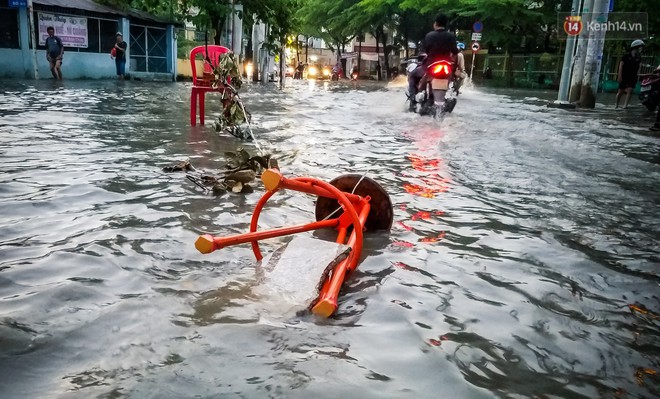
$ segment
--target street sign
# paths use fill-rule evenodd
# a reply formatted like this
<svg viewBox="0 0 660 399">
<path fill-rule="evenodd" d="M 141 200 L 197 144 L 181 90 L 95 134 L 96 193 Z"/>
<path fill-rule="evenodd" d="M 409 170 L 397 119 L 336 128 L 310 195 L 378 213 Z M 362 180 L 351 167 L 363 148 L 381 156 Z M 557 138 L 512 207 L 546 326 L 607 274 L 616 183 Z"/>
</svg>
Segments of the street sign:
<svg viewBox="0 0 660 399">
<path fill-rule="evenodd" d="M 27 0 L 9 0 L 9 7 L 26 8 L 27 8 Z"/>
<path fill-rule="evenodd" d="M 473 42 L 471 46 L 471 48 L 473 52 L 477 52 L 480 48 L 480 46 L 478 42 Z"/>
<path fill-rule="evenodd" d="M 482 32 L 483 28 L 483 23 L 480 21 L 475 21 L 473 25 L 473 32 L 478 33 Z"/>
<path fill-rule="evenodd" d="M 471 40 L 474 41 L 480 41 L 482 37 L 482 33 L 472 33 Z"/>
</svg>

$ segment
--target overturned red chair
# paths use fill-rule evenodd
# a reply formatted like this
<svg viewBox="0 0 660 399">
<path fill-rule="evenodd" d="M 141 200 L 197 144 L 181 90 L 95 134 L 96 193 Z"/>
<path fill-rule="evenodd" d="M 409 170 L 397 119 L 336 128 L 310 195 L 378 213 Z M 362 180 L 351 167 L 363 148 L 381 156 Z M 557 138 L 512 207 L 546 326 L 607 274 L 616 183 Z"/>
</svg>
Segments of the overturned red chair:
<svg viewBox="0 0 660 399">
<path fill-rule="evenodd" d="M 208 92 L 218 92 L 223 93 L 225 89 L 222 87 L 211 87 L 211 79 L 213 68 L 218 65 L 220 56 L 230 51 L 228 48 L 217 45 L 209 45 L 207 46 L 199 46 L 192 49 L 190 53 L 191 70 L 193 79 L 193 85 L 191 91 L 190 114 L 191 125 L 195 127 L 197 116 L 197 106 L 199 103 L 199 114 L 200 124 L 204 125 L 205 107 L 205 94 Z M 201 54 L 204 60 L 203 64 L 202 77 L 197 77 L 197 70 L 196 57 Z"/>
<path fill-rule="evenodd" d="M 391 200 L 385 190 L 377 183 L 368 177 L 355 174 L 344 175 L 334 179 L 328 183 L 314 178 L 306 177 L 286 178 L 276 169 L 267 169 L 261 177 L 267 191 L 258 202 L 252 216 L 249 232 L 225 237 L 217 237 L 207 234 L 200 236 L 194 245 L 202 253 L 209 253 L 224 247 L 250 242 L 257 261 L 263 258 L 258 241 L 266 239 L 325 228 L 332 228 L 337 230 L 336 244 L 349 247 L 347 251 L 336 251 L 344 255 L 339 262 L 334 264 L 325 279 L 320 285 L 318 296 L 305 306 L 315 314 L 325 317 L 331 316 L 337 310 L 337 300 L 340 289 L 345 279 L 357 266 L 360 260 L 363 244 L 363 231 L 390 230 L 393 220 L 393 212 Z M 284 189 L 317 195 L 315 211 L 316 222 L 293 226 L 257 231 L 259 216 L 267 201 L 278 191 Z M 310 264 L 295 264 L 294 273 L 306 273 L 305 267 L 311 270 Z M 313 254 L 316 248 L 310 247 L 308 251 Z M 351 235 L 346 241 L 349 230 Z"/>
</svg>

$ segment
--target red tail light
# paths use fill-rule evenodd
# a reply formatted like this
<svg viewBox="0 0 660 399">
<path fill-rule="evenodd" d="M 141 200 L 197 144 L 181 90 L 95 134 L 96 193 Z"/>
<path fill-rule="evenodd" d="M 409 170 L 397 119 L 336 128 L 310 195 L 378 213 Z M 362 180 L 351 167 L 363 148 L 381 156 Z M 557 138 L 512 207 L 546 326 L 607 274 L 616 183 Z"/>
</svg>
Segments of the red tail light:
<svg viewBox="0 0 660 399">
<path fill-rule="evenodd" d="M 430 73 L 434 78 L 443 79 L 447 78 L 451 73 L 451 68 L 449 63 L 445 61 L 439 61 L 430 65 L 428 69 L 429 69 Z"/>
</svg>

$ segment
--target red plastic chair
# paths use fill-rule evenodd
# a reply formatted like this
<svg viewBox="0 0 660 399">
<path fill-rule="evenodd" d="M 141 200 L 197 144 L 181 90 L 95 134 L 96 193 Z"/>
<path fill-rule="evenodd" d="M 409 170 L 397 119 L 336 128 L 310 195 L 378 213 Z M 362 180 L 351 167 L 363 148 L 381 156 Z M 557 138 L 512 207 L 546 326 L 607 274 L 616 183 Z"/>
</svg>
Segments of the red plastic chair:
<svg viewBox="0 0 660 399">
<path fill-rule="evenodd" d="M 197 116 L 197 104 L 199 103 L 200 124 L 204 125 L 205 103 L 205 96 L 206 92 L 214 91 L 223 93 L 225 88 L 221 87 L 212 88 L 210 83 L 211 75 L 213 68 L 218 65 L 220 56 L 230 51 L 228 48 L 217 45 L 209 45 L 207 46 L 199 46 L 192 49 L 190 53 L 190 57 L 193 80 L 193 84 L 191 92 L 191 102 L 190 113 L 191 125 L 195 127 Z M 198 53 L 204 57 L 203 78 L 198 78 L 195 60 Z M 208 64 L 210 59 L 211 65 Z"/>
</svg>

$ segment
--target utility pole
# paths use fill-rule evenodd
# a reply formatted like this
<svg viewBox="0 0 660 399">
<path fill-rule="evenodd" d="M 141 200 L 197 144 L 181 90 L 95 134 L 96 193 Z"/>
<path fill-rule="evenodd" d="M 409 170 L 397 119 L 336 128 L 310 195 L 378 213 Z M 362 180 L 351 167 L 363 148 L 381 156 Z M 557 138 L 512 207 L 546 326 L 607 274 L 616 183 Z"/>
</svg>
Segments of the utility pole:
<svg viewBox="0 0 660 399">
<path fill-rule="evenodd" d="M 587 55 L 585 60 L 585 64 L 579 103 L 581 107 L 590 108 L 595 108 L 596 96 L 598 86 L 602 61 L 602 55 L 606 31 L 605 29 L 596 29 L 589 32 L 589 43 L 587 49 Z M 609 6 L 609 0 L 594 0 L 594 13 L 593 17 L 596 24 L 606 24 L 608 20 Z"/>
<path fill-rule="evenodd" d="M 557 100 L 550 106 L 562 108 L 573 108 L 576 106 L 568 102 L 568 97 L 571 74 L 571 67 L 573 60 L 573 55 L 575 50 L 576 40 L 576 35 L 571 35 L 567 37 L 561 75 L 558 96 Z M 573 0 L 571 11 L 571 16 L 576 16 L 580 12 L 578 11 L 580 0 Z M 474 52 L 473 54 L 473 63 L 474 61 Z"/>
<path fill-rule="evenodd" d="M 358 78 L 361 73 L 361 61 L 362 45 L 363 37 L 361 32 L 357 37 L 358 43 Z"/>
<path fill-rule="evenodd" d="M 582 32 L 578 37 L 576 54 L 575 55 L 569 95 L 568 101 L 572 103 L 577 103 L 579 100 L 582 87 L 582 81 L 584 73 L 584 68 L 589 38 L 588 34 Z M 582 11 L 581 13 L 583 26 L 586 26 L 590 21 L 593 10 L 594 0 L 584 0 Z"/>
<path fill-rule="evenodd" d="M 252 57 L 252 82 L 259 82 L 259 74 L 261 71 L 261 47 L 263 43 L 263 39 L 261 33 L 262 28 L 262 24 L 254 22 L 252 29 L 252 44 L 253 48 Z"/>
<path fill-rule="evenodd" d="M 284 89 L 285 79 L 285 70 L 284 68 L 286 56 L 285 48 L 285 44 L 280 43 L 280 47 L 279 68 L 279 83 L 280 89 Z"/>
<path fill-rule="evenodd" d="M 27 9 L 29 20 L 31 36 L 32 46 L 32 59 L 34 75 L 35 80 L 39 79 L 37 61 L 37 55 L 36 51 L 38 43 L 36 40 L 37 35 L 35 31 L 34 16 L 33 4 L 32 0 L 28 0 L 28 9 Z"/>
<path fill-rule="evenodd" d="M 261 59 L 262 57 L 262 64 L 260 67 L 260 72 L 262 76 L 261 81 L 263 84 L 267 84 L 269 81 L 268 76 L 271 69 L 270 60 L 270 50 L 265 50 L 262 45 Z M 265 22 L 263 30 L 263 43 L 266 44 L 266 39 L 269 35 L 270 27 L 268 23 Z"/>
</svg>

